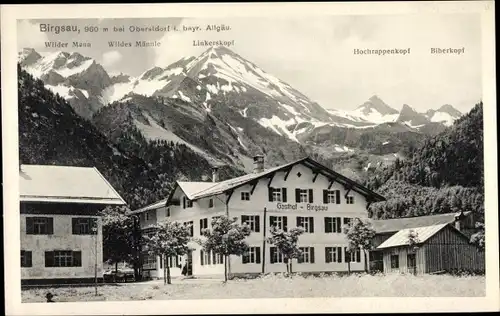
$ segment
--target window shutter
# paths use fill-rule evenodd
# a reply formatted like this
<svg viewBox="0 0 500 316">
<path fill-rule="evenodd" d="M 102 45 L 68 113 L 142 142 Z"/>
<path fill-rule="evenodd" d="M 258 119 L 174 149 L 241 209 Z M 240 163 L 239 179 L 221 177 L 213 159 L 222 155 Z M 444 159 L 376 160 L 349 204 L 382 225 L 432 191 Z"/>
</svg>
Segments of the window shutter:
<svg viewBox="0 0 500 316">
<path fill-rule="evenodd" d="M 350 254 L 347 248 L 347 247 L 344 248 L 345 262 L 351 262 L 351 261 L 350 258 L 351 260 Z"/>
<path fill-rule="evenodd" d="M 273 202 L 273 189 L 274 188 L 270 187 L 268 189 L 268 196 L 269 202 Z"/>
<path fill-rule="evenodd" d="M 276 221 L 276 217 L 274 216 L 270 216 L 270 227 L 276 226 L 275 225 Z"/>
<path fill-rule="evenodd" d="M 241 218 L 241 223 L 242 225 L 248 221 L 248 216 L 244 215 L 242 215 Z"/>
<path fill-rule="evenodd" d="M 211 259 L 210 252 L 207 252 L 207 264 L 210 265 L 211 265 Z"/>
<path fill-rule="evenodd" d="M 256 263 L 259 264 L 261 263 L 261 254 L 260 247 L 256 247 Z"/>
<path fill-rule="evenodd" d="M 179 256 L 176 256 L 176 267 L 179 268 L 181 267 L 180 262 Z"/>
<path fill-rule="evenodd" d="M 182 201 L 183 199 L 183 203 L 182 206 L 183 204 L 183 209 L 187 208 L 186 207 L 186 197 L 183 197 Z"/>
<path fill-rule="evenodd" d="M 300 189 L 296 188 L 298 189 L 295 189 L 295 194 L 297 204 L 298 203 L 300 203 Z"/>
<path fill-rule="evenodd" d="M 47 218 L 48 224 L 48 233 L 49 235 L 53 235 L 54 233 L 53 222 L 53 218 Z"/>
<path fill-rule="evenodd" d="M 26 267 L 32 267 L 32 252 L 30 251 L 25 251 L 25 257 L 26 263 Z"/>
<path fill-rule="evenodd" d="M 309 203 L 313 203 L 314 199 L 313 198 L 313 189 L 309 189 Z"/>
<path fill-rule="evenodd" d="M 256 216 L 254 217 L 255 219 L 255 232 L 260 232 L 260 216 Z"/>
<path fill-rule="evenodd" d="M 341 233 L 342 232 L 341 227 L 341 219 L 342 218 L 338 217 L 336 219 L 337 233 Z"/>
<path fill-rule="evenodd" d="M 328 190 L 323 190 L 323 203 L 326 204 L 328 203 Z"/>
<path fill-rule="evenodd" d="M 330 219 L 329 217 L 324 217 L 324 229 L 325 233 L 329 233 L 331 232 Z"/>
<path fill-rule="evenodd" d="M 356 262 L 359 262 L 357 263 L 361 262 L 361 250 L 358 248 L 356 251 L 357 255 Z"/>
<path fill-rule="evenodd" d="M 82 266 L 81 251 L 73 251 L 72 256 L 73 254 L 73 266 L 76 267 L 80 267 Z"/>
<path fill-rule="evenodd" d="M 342 249 L 341 247 L 337 247 L 337 262 L 340 263 L 342 262 Z"/>
<path fill-rule="evenodd" d="M 204 251 L 202 250 L 200 250 L 200 253 L 201 265 L 204 265 Z"/>
<path fill-rule="evenodd" d="M 276 262 L 276 259 L 275 261 L 277 254 L 276 255 L 277 248 L 275 247 L 271 247 L 270 250 L 270 263 L 272 264 Z"/>
<path fill-rule="evenodd" d="M 242 259 L 242 263 L 245 264 L 249 262 L 249 256 L 248 254 L 244 254 Z"/>
<path fill-rule="evenodd" d="M 287 217 L 285 216 L 283 216 L 283 230 L 286 231 L 287 231 Z"/>
<path fill-rule="evenodd" d="M 336 196 L 335 201 L 336 199 L 336 204 L 340 204 L 341 203 L 340 194 L 340 190 L 336 190 Z"/>
<path fill-rule="evenodd" d="M 216 253 L 212 251 L 212 258 L 213 264 L 216 264 L 217 262 L 216 257 Z"/>
<path fill-rule="evenodd" d="M 45 254 L 45 267 L 54 267 L 54 252 L 50 251 L 46 251 Z"/>
<path fill-rule="evenodd" d="M 78 219 L 76 218 L 72 218 L 72 233 L 73 235 L 80 234 L 80 232 L 77 226 Z"/>
<path fill-rule="evenodd" d="M 26 234 L 34 234 L 34 230 L 33 219 L 32 217 L 26 217 Z"/>
<path fill-rule="evenodd" d="M 296 220 L 296 226 L 298 227 L 302 227 L 302 217 L 297 217 Z"/>
<path fill-rule="evenodd" d="M 282 188 L 282 202 L 287 202 L 287 190 L 286 188 Z"/>
<path fill-rule="evenodd" d="M 314 217 L 309 217 L 309 233 L 314 233 Z"/>
<path fill-rule="evenodd" d="M 202 235 L 203 225 L 203 219 L 200 219 L 200 235 Z"/>
<path fill-rule="evenodd" d="M 329 247 L 325 247 L 325 263 L 329 263 L 332 262 L 331 254 L 330 249 Z"/>
<path fill-rule="evenodd" d="M 297 259 L 297 263 L 303 263 L 303 259 L 304 257 L 302 252 Z M 303 249 L 300 250 L 303 251 Z"/>
<path fill-rule="evenodd" d="M 314 251 L 314 247 L 310 247 L 309 250 L 310 248 L 310 263 L 315 263 Z"/>
</svg>

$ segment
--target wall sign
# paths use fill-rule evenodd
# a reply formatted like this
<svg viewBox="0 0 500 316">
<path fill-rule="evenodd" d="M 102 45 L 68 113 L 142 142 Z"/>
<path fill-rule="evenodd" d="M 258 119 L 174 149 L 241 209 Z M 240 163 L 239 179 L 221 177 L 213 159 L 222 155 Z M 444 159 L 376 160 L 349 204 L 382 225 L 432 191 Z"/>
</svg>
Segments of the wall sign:
<svg viewBox="0 0 500 316">
<path fill-rule="evenodd" d="M 300 204 L 300 205 L 296 203 L 294 204 L 277 202 L 276 206 L 278 210 L 297 210 L 318 211 L 328 211 L 328 206 L 326 205 L 304 204 Z"/>
</svg>

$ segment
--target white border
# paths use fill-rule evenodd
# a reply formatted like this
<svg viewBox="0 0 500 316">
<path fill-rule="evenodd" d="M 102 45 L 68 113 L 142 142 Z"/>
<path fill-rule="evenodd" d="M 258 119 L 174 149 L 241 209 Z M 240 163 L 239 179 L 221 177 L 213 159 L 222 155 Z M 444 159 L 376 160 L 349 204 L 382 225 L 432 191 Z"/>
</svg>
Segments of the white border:
<svg viewBox="0 0 500 316">
<path fill-rule="evenodd" d="M 163 4 L 93 5 L 80 4 L 68 5 L 10 5 L 1 7 L 1 54 L 3 151 L 4 196 L 5 302 L 7 315 L 33 315 L 122 314 L 179 314 L 194 313 L 198 314 L 255 313 L 388 312 L 443 312 L 500 311 L 499 298 L 498 223 L 496 129 L 496 95 L 494 25 L 494 1 L 444 1 L 435 2 L 284 3 L 182 4 Z M 477 12 L 482 14 L 484 132 L 485 166 L 487 263 L 486 297 L 482 298 L 329 298 L 285 299 L 258 299 L 257 304 L 248 304 L 248 299 L 221 300 L 189 300 L 65 303 L 50 304 L 42 303 L 21 304 L 20 291 L 20 265 L 19 246 L 20 234 L 18 175 L 17 110 L 17 83 L 16 64 L 17 56 L 16 19 L 51 18 L 76 18 L 191 17 L 253 16 L 257 17 L 272 16 L 278 18 L 294 16 L 385 14 L 454 13 L 468 13 Z"/>
</svg>

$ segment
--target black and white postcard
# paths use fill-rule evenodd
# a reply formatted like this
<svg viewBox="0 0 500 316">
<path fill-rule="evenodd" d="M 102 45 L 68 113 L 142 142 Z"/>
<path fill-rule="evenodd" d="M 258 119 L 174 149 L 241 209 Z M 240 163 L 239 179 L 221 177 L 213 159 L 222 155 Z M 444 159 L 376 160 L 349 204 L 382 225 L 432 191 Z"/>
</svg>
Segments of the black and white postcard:
<svg viewBox="0 0 500 316">
<path fill-rule="evenodd" d="M 294 313 L 476 311 L 499 310 L 498 229 L 494 1 L 446 2 L 172 4 L 1 6 L 2 106 L 6 314 L 10 315 Z"/>
</svg>

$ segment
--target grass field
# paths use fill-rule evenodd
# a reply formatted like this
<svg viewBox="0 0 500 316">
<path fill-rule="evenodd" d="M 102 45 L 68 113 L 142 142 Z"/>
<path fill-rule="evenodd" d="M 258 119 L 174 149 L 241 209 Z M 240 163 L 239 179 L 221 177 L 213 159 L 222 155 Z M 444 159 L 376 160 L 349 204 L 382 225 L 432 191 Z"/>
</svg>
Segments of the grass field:
<svg viewBox="0 0 500 316">
<path fill-rule="evenodd" d="M 244 298 L 289 298 L 322 297 L 474 297 L 485 296 L 485 276 L 465 276 L 461 277 L 446 275 L 426 275 L 422 276 L 404 275 L 360 275 L 342 276 L 310 277 L 295 276 L 291 278 L 279 276 L 266 276 L 256 279 L 247 280 L 243 279 L 233 280 L 224 285 L 221 281 L 183 280 L 185 281 L 174 280 L 174 284 L 165 285 L 159 281 L 155 281 L 143 283 L 112 285 L 98 287 L 98 297 L 95 296 L 94 287 L 55 288 L 31 289 L 22 291 L 22 302 L 45 302 L 45 295 L 49 291 L 57 296 L 53 299 L 57 302 L 94 301 L 154 300 Z"/>
</svg>

